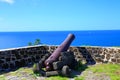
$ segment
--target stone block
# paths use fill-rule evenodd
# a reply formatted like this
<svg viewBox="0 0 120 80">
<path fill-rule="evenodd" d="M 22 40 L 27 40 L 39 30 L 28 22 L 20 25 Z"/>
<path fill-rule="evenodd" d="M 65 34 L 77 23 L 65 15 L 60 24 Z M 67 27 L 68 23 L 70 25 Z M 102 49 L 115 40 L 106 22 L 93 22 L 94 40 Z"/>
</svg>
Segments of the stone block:
<svg viewBox="0 0 120 80">
<path fill-rule="evenodd" d="M 10 58 L 6 58 L 6 62 L 10 62 L 11 59 Z"/>
<path fill-rule="evenodd" d="M 114 58 L 110 60 L 115 63 L 116 61 L 116 59 Z"/>
<path fill-rule="evenodd" d="M 3 64 L 5 61 L 6 60 L 0 59 L 0 64 Z"/>
<path fill-rule="evenodd" d="M 115 53 L 115 58 L 120 58 L 120 53 Z"/>
<path fill-rule="evenodd" d="M 100 58 L 97 58 L 94 60 L 98 63 L 99 63 L 104 61 Z"/>
<path fill-rule="evenodd" d="M 111 54 L 115 53 L 114 52 L 114 49 L 109 49 L 108 53 Z"/>
<path fill-rule="evenodd" d="M 10 66 L 6 63 L 5 62 L 2 66 L 3 69 L 8 69 L 9 67 Z"/>
<path fill-rule="evenodd" d="M 31 57 L 33 63 L 34 61 L 35 63 L 35 59 L 36 60 L 34 56 Z"/>
<path fill-rule="evenodd" d="M 117 64 L 118 62 L 120 65 L 120 58 L 118 58 L 117 60 Z"/>
<path fill-rule="evenodd" d="M 9 65 L 10 69 L 15 69 L 15 64 L 14 63 L 10 63 Z"/>
<path fill-rule="evenodd" d="M 118 53 L 120 53 L 120 49 L 118 49 Z"/>
<path fill-rule="evenodd" d="M 28 65 L 26 64 L 29 62 L 25 62 L 28 60 L 22 59 L 21 58 L 20 63 L 22 66 Z"/>
<path fill-rule="evenodd" d="M 105 55 L 101 55 L 101 58 L 104 59 L 105 57 Z"/>
<path fill-rule="evenodd" d="M 106 54 L 106 59 L 109 60 L 111 56 L 109 55 L 111 54 Z"/>
<path fill-rule="evenodd" d="M 26 54 L 25 53 L 25 52 L 21 50 L 20 53 L 22 55 Z"/>
</svg>

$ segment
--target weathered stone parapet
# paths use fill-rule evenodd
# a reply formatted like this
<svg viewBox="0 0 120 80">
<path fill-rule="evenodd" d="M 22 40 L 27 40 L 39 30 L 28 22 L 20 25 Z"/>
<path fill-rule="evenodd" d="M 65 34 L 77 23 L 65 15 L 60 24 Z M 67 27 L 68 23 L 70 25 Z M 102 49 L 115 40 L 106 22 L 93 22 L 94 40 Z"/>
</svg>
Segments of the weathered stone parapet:
<svg viewBox="0 0 120 80">
<path fill-rule="evenodd" d="M 17 67 L 25 66 L 39 61 L 44 55 L 48 53 L 52 53 L 58 46 L 41 46 L 37 45 L 39 46 L 30 46 L 18 48 L 10 49 L 0 50 L 0 70 L 13 69 Z M 76 60 L 79 61 L 87 62 L 88 64 L 103 63 L 109 63 L 120 64 L 120 48 L 112 47 L 83 47 L 71 46 L 68 50 L 68 51 L 72 51 L 74 54 Z"/>
<path fill-rule="evenodd" d="M 45 54 L 50 53 L 48 52 L 49 48 L 48 46 L 30 46 L 32 47 L 27 47 L 17 48 L 11 49 L 1 50 L 0 53 L 0 70 L 3 70 L 12 69 L 28 65 L 39 61 Z"/>
<path fill-rule="evenodd" d="M 98 63 L 119 63 L 120 65 L 120 48 L 112 47 L 70 47 L 70 49 L 69 50 L 74 52 L 74 54 L 77 60 L 86 60 L 86 62 L 91 63 L 95 63 L 93 62 Z"/>
</svg>

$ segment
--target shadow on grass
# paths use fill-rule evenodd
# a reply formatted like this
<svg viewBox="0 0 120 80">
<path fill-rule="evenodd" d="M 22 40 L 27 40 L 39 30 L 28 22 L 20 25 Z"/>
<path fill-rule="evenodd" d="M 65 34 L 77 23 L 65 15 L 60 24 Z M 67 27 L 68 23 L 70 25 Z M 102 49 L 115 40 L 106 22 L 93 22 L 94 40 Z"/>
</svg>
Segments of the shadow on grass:
<svg viewBox="0 0 120 80">
<path fill-rule="evenodd" d="M 84 60 L 85 58 L 86 62 L 87 63 L 82 63 L 82 60 L 77 62 L 79 63 L 76 65 L 76 69 L 74 70 L 72 70 L 71 77 L 71 78 L 78 77 L 76 76 L 81 75 L 81 73 L 87 69 L 89 65 L 93 65 L 97 63 L 96 62 L 91 55 L 88 50 L 84 47 L 77 47 L 79 51 L 79 54 L 80 52 L 83 57 Z"/>
</svg>

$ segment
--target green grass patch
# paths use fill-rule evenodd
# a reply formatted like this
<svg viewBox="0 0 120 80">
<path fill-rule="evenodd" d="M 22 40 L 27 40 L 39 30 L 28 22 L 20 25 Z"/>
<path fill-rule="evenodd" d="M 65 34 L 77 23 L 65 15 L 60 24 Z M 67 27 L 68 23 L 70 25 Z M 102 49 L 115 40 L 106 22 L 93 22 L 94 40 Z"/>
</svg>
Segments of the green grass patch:
<svg viewBox="0 0 120 80">
<path fill-rule="evenodd" d="M 120 80 L 120 75 L 119 77 L 120 73 L 120 64 L 98 64 L 91 66 L 87 66 L 87 67 L 81 63 L 79 63 L 77 67 L 79 68 L 76 68 L 80 71 L 85 71 L 84 74 L 86 75 L 82 75 L 78 77 L 75 76 L 74 78 L 73 76 L 74 80 L 85 80 L 86 76 L 90 70 L 91 71 L 94 72 L 92 73 L 99 76 L 99 73 L 101 76 L 102 73 L 110 77 L 111 79 L 112 80 Z M 25 74 L 30 74 L 28 75 L 32 76 L 33 79 L 38 77 L 39 75 L 34 74 L 33 69 L 31 68 L 26 67 L 24 68 L 25 67 L 21 68 L 15 71 L 13 71 L 6 73 L 0 75 L 0 80 L 6 80 L 6 76 L 18 76 L 19 77 L 24 75 Z M 58 76 L 52 76 L 44 79 L 47 80 L 69 80 L 69 78 L 68 77 Z"/>
<path fill-rule="evenodd" d="M 97 74 L 101 73 L 105 73 L 107 75 L 112 79 L 110 80 L 120 80 L 120 76 L 117 75 L 120 75 L 120 64 L 96 64 L 98 65 L 90 66 L 89 66 L 87 70 L 90 70 L 94 72 L 92 73 L 97 73 Z"/>
<path fill-rule="evenodd" d="M 83 76 L 79 76 L 81 77 L 77 77 L 73 80 L 85 80 Z"/>
<path fill-rule="evenodd" d="M 0 80 L 6 80 L 6 77 L 11 76 L 15 76 L 20 77 L 26 75 L 28 75 L 32 77 L 32 78 L 36 78 L 37 77 L 33 72 L 32 68 L 24 67 L 22 68 L 20 68 L 15 71 L 11 71 L 7 73 L 2 73 L 4 74 L 0 75 Z M 24 80 L 28 80 L 26 79 L 21 79 Z"/>
<path fill-rule="evenodd" d="M 104 72 L 111 73 L 115 72 L 120 69 L 120 65 L 118 64 L 96 64 L 98 65 L 90 66 L 89 65 L 88 70 L 92 70 L 94 73 L 97 72 Z"/>
<path fill-rule="evenodd" d="M 4 75 L 0 75 L 0 80 L 5 80 L 5 76 Z"/>
<path fill-rule="evenodd" d="M 69 80 L 69 78 L 60 76 L 52 76 L 45 79 L 46 80 Z"/>
</svg>

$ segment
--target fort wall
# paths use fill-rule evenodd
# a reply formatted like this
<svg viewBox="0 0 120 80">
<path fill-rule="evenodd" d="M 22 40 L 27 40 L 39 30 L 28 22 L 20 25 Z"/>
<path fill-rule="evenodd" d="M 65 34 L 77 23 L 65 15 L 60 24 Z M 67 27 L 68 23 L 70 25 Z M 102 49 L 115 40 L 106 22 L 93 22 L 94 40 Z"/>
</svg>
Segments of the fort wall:
<svg viewBox="0 0 120 80">
<path fill-rule="evenodd" d="M 52 53 L 57 47 L 58 46 L 41 46 L 37 45 L 39 46 L 30 46 L 18 48 L 10 49 L 0 50 L 0 71 L 8 70 L 13 69 L 17 67 L 20 67 L 35 63 L 36 62 L 38 62 L 44 55 L 48 53 Z M 74 53 L 75 57 L 76 60 L 78 61 L 82 61 L 87 63 L 88 64 L 103 63 L 107 63 L 120 64 L 120 48 L 112 47 L 85 47 L 71 46 L 68 50 L 68 51 L 72 51 Z"/>
</svg>

